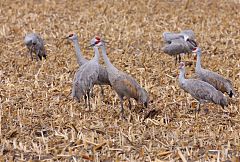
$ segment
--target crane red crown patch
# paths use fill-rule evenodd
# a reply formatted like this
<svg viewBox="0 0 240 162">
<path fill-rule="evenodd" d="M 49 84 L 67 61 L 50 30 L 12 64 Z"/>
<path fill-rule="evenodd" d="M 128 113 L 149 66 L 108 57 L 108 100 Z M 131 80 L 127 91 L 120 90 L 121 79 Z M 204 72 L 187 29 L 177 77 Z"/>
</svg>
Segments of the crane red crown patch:
<svg viewBox="0 0 240 162">
<path fill-rule="evenodd" d="M 100 41 L 100 37 L 98 36 L 96 36 L 95 39 L 99 41 Z"/>
</svg>

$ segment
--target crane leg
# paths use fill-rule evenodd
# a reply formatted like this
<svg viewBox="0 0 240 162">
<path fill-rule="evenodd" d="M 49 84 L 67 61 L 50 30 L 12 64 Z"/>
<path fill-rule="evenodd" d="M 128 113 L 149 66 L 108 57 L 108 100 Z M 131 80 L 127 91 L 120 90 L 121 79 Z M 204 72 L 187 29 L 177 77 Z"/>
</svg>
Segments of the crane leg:
<svg viewBox="0 0 240 162">
<path fill-rule="evenodd" d="M 90 91 L 88 91 L 87 94 L 87 98 L 89 110 L 91 109 L 90 100 Z"/>
<path fill-rule="evenodd" d="M 130 111 L 132 107 L 132 105 L 130 99 L 128 99 L 129 107 Z"/>
<path fill-rule="evenodd" d="M 30 49 L 29 52 L 30 55 L 33 62 L 33 60 L 32 49 Z"/>
<path fill-rule="evenodd" d="M 86 110 L 88 106 L 87 105 L 87 97 L 88 99 L 87 95 L 84 95 L 85 105 Z"/>
<path fill-rule="evenodd" d="M 44 48 L 43 54 L 43 56 L 46 60 L 47 55 L 46 54 L 46 50 Z"/>
<path fill-rule="evenodd" d="M 124 98 L 120 97 L 120 101 L 121 109 L 121 115 L 123 119 L 124 117 L 124 112 L 123 103 L 123 99 Z"/>
<path fill-rule="evenodd" d="M 102 98 L 104 101 L 104 90 L 102 85 L 100 85 Z"/>
<path fill-rule="evenodd" d="M 199 101 L 195 111 L 195 118 L 197 118 L 197 116 L 200 111 L 200 103 Z"/>
<path fill-rule="evenodd" d="M 42 53 L 41 55 L 40 50 L 38 50 L 37 53 L 37 58 L 39 58 L 41 61 L 42 59 Z M 38 59 L 37 59 L 37 60 L 38 60 Z"/>
</svg>

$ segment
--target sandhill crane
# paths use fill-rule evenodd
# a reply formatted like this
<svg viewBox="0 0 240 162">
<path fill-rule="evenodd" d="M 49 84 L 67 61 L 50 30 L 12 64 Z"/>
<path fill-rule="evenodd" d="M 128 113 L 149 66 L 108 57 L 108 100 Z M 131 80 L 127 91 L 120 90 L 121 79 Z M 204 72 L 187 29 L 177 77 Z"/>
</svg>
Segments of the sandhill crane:
<svg viewBox="0 0 240 162">
<path fill-rule="evenodd" d="M 215 88 L 223 93 L 225 92 L 231 97 L 235 94 L 231 81 L 214 72 L 208 70 L 201 67 L 201 47 L 200 49 L 199 47 L 192 51 L 197 53 L 197 60 L 196 67 L 195 71 L 198 78 L 210 84 L 215 87 Z"/>
<path fill-rule="evenodd" d="M 124 113 L 123 102 L 124 97 L 126 97 L 128 99 L 129 105 L 130 110 L 131 108 L 131 103 L 130 99 L 133 98 L 138 102 L 144 104 L 145 107 L 149 106 L 148 105 L 149 99 L 147 91 L 140 86 L 132 77 L 114 67 L 107 56 L 105 46 L 105 44 L 103 40 L 100 40 L 100 42 L 95 42 L 95 46 L 100 46 L 102 50 L 102 54 L 106 67 L 108 74 L 109 79 L 111 84 L 113 88 L 116 92 L 117 93 L 120 100 L 121 107 L 121 111 L 122 117 L 124 117 Z M 99 38 L 95 40 L 99 40 L 101 38 Z"/>
<path fill-rule="evenodd" d="M 43 56 L 46 60 L 46 51 L 44 45 L 43 39 L 38 35 L 34 33 L 30 33 L 26 35 L 24 39 L 24 42 L 28 49 L 32 59 L 33 61 L 33 57 L 32 53 L 33 51 L 36 55 L 36 59 L 38 60 L 39 58 L 41 61 Z"/>
<path fill-rule="evenodd" d="M 76 33 L 71 33 L 65 38 L 72 41 L 74 45 L 75 50 L 77 58 L 77 63 L 78 61 L 79 66 L 81 66 L 89 61 L 89 60 L 86 59 L 82 54 L 78 41 L 78 37 Z M 101 89 L 101 93 L 103 97 L 104 95 L 104 91 L 102 85 L 110 85 L 110 81 L 109 81 L 107 72 L 106 68 L 101 65 L 100 64 L 98 79 L 95 84 L 98 85 L 100 85 Z"/>
<path fill-rule="evenodd" d="M 222 107 L 223 108 L 228 105 L 227 100 L 223 94 L 223 93 L 219 91 L 214 87 L 206 82 L 200 80 L 194 79 L 185 79 L 185 64 L 182 62 L 181 62 L 179 67 L 180 71 L 179 78 L 179 85 L 184 91 L 188 92 L 191 96 L 197 100 L 198 100 L 198 104 L 197 111 L 200 111 L 200 104 L 206 102 L 213 102 L 213 103 L 221 105 Z"/>
<path fill-rule="evenodd" d="M 87 103 L 89 107 L 90 110 L 90 92 L 94 85 L 98 81 L 99 69 L 99 65 L 98 60 L 99 62 L 99 54 L 98 47 L 94 46 L 93 46 L 95 53 L 94 57 L 81 66 L 80 66 L 75 75 L 73 84 L 72 93 L 72 97 L 76 97 L 79 102 L 82 96 L 86 97 L 85 98 L 85 104 L 87 107 Z M 95 40 L 91 40 L 91 42 L 96 42 L 98 41 L 94 39 Z M 88 104 L 87 102 L 88 99 Z M 94 43 L 90 43 L 92 44 Z"/>
<path fill-rule="evenodd" d="M 197 47 L 197 43 L 194 41 L 195 37 L 193 31 L 191 30 L 184 30 L 180 33 L 176 33 L 164 32 L 163 35 L 163 39 L 165 43 L 165 46 L 162 48 L 163 52 L 168 54 L 171 56 L 176 56 L 176 63 L 178 59 L 179 61 L 181 61 L 181 57 L 180 54 L 183 53 L 191 53 L 194 48 Z"/>
</svg>

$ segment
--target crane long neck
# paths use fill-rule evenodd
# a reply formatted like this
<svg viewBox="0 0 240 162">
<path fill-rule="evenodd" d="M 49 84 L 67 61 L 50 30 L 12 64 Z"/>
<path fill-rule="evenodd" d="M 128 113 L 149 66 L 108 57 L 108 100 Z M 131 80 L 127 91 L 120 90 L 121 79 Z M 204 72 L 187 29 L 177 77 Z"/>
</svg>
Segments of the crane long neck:
<svg viewBox="0 0 240 162">
<path fill-rule="evenodd" d="M 94 47 L 96 46 L 92 47 L 94 48 L 94 54 L 95 54 L 93 59 L 97 61 L 98 62 L 100 57 L 98 47 Z"/>
<path fill-rule="evenodd" d="M 184 83 L 185 81 L 185 68 L 181 68 L 183 69 L 180 69 L 179 80 L 180 83 Z"/>
<path fill-rule="evenodd" d="M 75 50 L 76 51 L 77 61 L 80 66 L 85 63 L 86 59 L 83 57 L 78 41 L 78 39 L 74 39 L 73 41 Z"/>
<path fill-rule="evenodd" d="M 196 71 L 201 69 L 201 52 L 197 52 L 197 60 L 196 67 Z"/>
<path fill-rule="evenodd" d="M 106 53 L 106 49 L 104 44 L 103 46 L 101 46 L 103 58 L 106 66 L 107 66 L 108 69 L 114 70 L 118 71 L 117 68 L 114 67 L 110 61 Z"/>
</svg>

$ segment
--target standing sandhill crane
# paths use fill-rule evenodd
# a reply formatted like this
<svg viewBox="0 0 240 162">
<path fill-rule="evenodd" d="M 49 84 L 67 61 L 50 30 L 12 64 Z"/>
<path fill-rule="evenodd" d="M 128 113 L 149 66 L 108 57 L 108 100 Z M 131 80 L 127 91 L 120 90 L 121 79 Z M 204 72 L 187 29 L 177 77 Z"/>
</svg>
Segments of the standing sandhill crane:
<svg viewBox="0 0 240 162">
<path fill-rule="evenodd" d="M 81 66 L 89 61 L 90 60 L 85 59 L 82 54 L 78 41 L 78 37 L 77 34 L 73 33 L 70 34 L 65 38 L 72 41 L 74 45 L 75 50 L 77 58 L 77 63 L 78 61 L 79 66 Z M 110 81 L 109 81 L 107 72 L 106 68 L 100 65 L 98 79 L 95 84 L 100 85 L 101 89 L 101 93 L 103 97 L 104 95 L 104 91 L 102 85 L 110 85 Z M 77 71 L 76 75 L 78 73 Z"/>
<path fill-rule="evenodd" d="M 181 57 L 180 54 L 183 53 L 191 53 L 194 48 L 197 47 L 197 43 L 194 41 L 195 37 L 193 31 L 191 30 L 184 30 L 180 33 L 175 33 L 165 32 L 163 33 L 163 37 L 165 44 L 165 45 L 162 49 L 163 51 L 171 56 L 176 56 L 176 63 L 178 59 L 179 61 L 181 61 Z"/>
<path fill-rule="evenodd" d="M 193 52 L 196 52 L 197 56 L 197 60 L 196 67 L 195 71 L 198 78 L 210 84 L 215 87 L 215 88 L 223 93 L 225 92 L 231 97 L 235 94 L 231 81 L 214 72 L 204 69 L 201 66 L 201 48 L 197 47 Z"/>
<path fill-rule="evenodd" d="M 200 80 L 194 79 L 185 79 L 185 64 L 182 62 L 181 62 L 179 67 L 180 71 L 179 80 L 179 85 L 184 91 L 188 92 L 191 96 L 197 100 L 198 100 L 198 104 L 197 111 L 200 111 L 200 104 L 206 102 L 213 102 L 213 103 L 221 105 L 222 107 L 223 108 L 228 105 L 227 100 L 223 94 L 223 93 L 219 91 L 214 87 L 206 82 Z"/>
<path fill-rule="evenodd" d="M 36 55 L 36 59 L 38 60 L 39 58 L 41 61 L 43 56 L 46 60 L 46 51 L 44 47 L 44 43 L 42 38 L 40 38 L 40 36 L 34 33 L 30 33 L 26 35 L 24 39 L 24 42 L 28 49 L 32 59 L 33 61 L 33 57 L 32 53 L 33 51 Z"/>
<path fill-rule="evenodd" d="M 109 79 L 112 86 L 114 90 L 115 90 L 119 97 L 120 98 L 121 110 L 122 117 L 124 117 L 124 113 L 123 102 L 124 97 L 126 97 L 128 99 L 129 105 L 130 110 L 131 108 L 131 103 L 130 99 L 133 98 L 138 102 L 144 104 L 145 107 L 149 106 L 148 105 L 149 99 L 147 91 L 140 86 L 132 77 L 121 71 L 120 71 L 115 67 L 112 64 L 107 56 L 105 46 L 105 44 L 103 40 L 98 41 L 100 42 L 95 42 L 95 46 L 100 46 L 102 50 L 102 54 L 106 67 L 108 74 Z"/>
<path fill-rule="evenodd" d="M 94 46 L 95 55 L 94 55 L 93 59 L 90 60 L 81 66 L 80 66 L 75 75 L 73 85 L 72 92 L 72 96 L 77 98 L 78 101 L 80 101 L 81 97 L 84 96 L 85 98 L 85 104 L 87 108 L 87 103 L 89 107 L 90 110 L 90 92 L 91 90 L 98 80 L 99 71 L 99 67 L 100 67 L 98 62 L 100 57 L 99 54 L 98 47 L 96 47 Z M 95 40 L 91 40 L 91 45 L 92 44 L 93 44 L 92 42 L 97 42 L 97 40 L 93 39 Z M 87 101 L 87 99 L 88 100 L 88 104 Z"/>
</svg>

